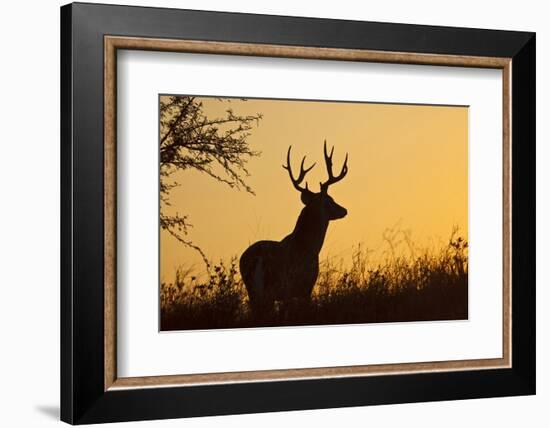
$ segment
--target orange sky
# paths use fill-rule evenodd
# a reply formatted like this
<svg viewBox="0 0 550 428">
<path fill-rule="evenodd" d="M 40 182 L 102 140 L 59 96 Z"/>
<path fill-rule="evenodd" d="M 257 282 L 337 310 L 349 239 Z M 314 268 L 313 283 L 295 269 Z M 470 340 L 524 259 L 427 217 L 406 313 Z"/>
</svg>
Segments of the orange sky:
<svg viewBox="0 0 550 428">
<path fill-rule="evenodd" d="M 349 171 L 344 180 L 330 187 L 329 192 L 336 202 L 348 209 L 348 216 L 330 224 L 320 258 L 349 259 L 353 247 L 360 243 L 378 253 L 382 251 L 384 230 L 394 226 L 410 231 L 415 242 L 421 246 L 449 238 L 453 225 L 460 227 L 461 235 L 467 238 L 468 216 L 468 107 L 462 107 L 249 99 L 248 101 L 232 100 L 229 106 L 239 115 L 263 114 L 263 118 L 247 140 L 253 149 L 261 152 L 261 156 L 251 160 L 248 165 L 251 176 L 246 180 L 257 195 L 232 189 L 203 174 L 189 170 L 171 176 L 182 185 L 171 191 L 170 198 L 173 210 L 188 215 L 193 226 L 188 237 L 214 261 L 240 255 L 253 242 L 264 239 L 279 240 L 291 232 L 302 207 L 299 194 L 292 186 L 287 173 L 282 167 L 288 146 L 292 144 L 293 166 L 297 172 L 301 156 L 307 155 L 307 165 L 317 161 L 317 165 L 307 176 L 311 190 L 318 191 L 318 182 L 326 179 L 323 158 L 323 140 L 335 146 L 334 169 L 338 173 L 345 154 L 349 153 Z M 173 281 L 177 266 L 195 267 L 199 274 L 203 268 L 200 257 L 195 251 L 185 247 L 165 232 L 161 230 L 160 249 L 161 281 Z M 223 117 L 229 103 L 203 97 L 204 112 L 207 117 Z"/>
</svg>

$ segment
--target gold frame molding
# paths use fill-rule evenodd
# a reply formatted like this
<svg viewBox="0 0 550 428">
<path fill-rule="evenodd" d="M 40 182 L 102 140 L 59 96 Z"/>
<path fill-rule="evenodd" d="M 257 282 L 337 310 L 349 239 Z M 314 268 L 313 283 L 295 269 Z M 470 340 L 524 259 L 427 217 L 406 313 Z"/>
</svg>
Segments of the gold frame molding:
<svg viewBox="0 0 550 428">
<path fill-rule="evenodd" d="M 367 376 L 373 375 L 506 368 L 511 367 L 511 243 L 511 185 L 512 181 L 511 146 L 511 58 L 446 55 L 309 47 L 219 42 L 109 36 L 104 36 L 104 390 L 136 388 L 265 381 Z M 408 64 L 453 66 L 502 69 L 503 86 L 503 304 L 503 346 L 501 358 L 353 366 L 216 373 L 117 378 L 116 355 L 116 137 L 116 62 L 118 49 L 272 57 Z"/>
</svg>

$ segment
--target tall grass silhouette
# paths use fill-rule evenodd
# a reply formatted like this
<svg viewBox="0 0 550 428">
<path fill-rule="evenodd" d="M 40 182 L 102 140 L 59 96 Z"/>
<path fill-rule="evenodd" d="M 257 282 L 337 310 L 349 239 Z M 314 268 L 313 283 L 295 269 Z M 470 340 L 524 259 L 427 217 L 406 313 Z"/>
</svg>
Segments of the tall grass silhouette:
<svg viewBox="0 0 550 428">
<path fill-rule="evenodd" d="M 380 262 L 371 262 L 370 252 L 360 245 L 356 246 L 348 263 L 334 258 L 328 258 L 320 262 L 320 272 L 309 302 L 297 302 L 284 306 L 276 304 L 273 310 L 260 319 L 252 315 L 248 303 L 247 293 L 239 273 L 236 258 L 211 266 L 209 277 L 196 277 L 191 269 L 177 269 L 175 282 L 160 283 L 161 331 L 176 330 L 314 325 L 393 322 L 466 319 L 468 315 L 468 244 L 455 227 L 448 241 L 438 246 L 416 248 L 406 233 L 390 228 L 384 236 L 388 248 Z M 400 241 L 396 238 L 400 234 L 405 238 Z"/>
</svg>

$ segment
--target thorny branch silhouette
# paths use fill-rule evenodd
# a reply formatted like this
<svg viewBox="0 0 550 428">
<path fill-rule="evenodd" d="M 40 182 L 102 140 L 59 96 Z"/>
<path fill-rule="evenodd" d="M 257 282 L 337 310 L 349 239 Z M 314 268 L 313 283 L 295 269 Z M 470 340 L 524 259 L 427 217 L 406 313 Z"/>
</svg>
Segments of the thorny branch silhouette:
<svg viewBox="0 0 550 428">
<path fill-rule="evenodd" d="M 187 215 L 176 213 L 172 215 L 167 214 L 167 207 L 171 206 L 170 201 L 170 191 L 181 184 L 171 177 L 175 172 L 193 168 L 232 188 L 243 190 L 253 194 L 253 190 L 246 184 L 245 179 L 249 174 L 246 165 L 251 158 L 261 154 L 251 149 L 247 141 L 254 124 L 258 125 L 263 115 L 259 114 L 244 116 L 237 114 L 228 106 L 223 117 L 210 118 L 205 115 L 202 102 L 193 96 L 170 96 L 160 98 L 160 228 L 168 232 L 180 242 L 200 253 L 208 270 L 209 264 L 206 255 L 201 248 L 188 237 L 189 230 L 192 226 Z M 219 102 L 232 102 L 227 99 L 218 99 Z"/>
</svg>

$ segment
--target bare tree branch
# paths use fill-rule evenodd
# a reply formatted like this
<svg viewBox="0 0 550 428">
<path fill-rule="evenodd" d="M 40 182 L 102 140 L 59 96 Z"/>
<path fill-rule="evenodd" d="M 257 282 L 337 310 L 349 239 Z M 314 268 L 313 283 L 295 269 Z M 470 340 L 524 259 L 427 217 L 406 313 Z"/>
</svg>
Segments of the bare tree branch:
<svg viewBox="0 0 550 428">
<path fill-rule="evenodd" d="M 234 113 L 231 108 L 226 109 L 224 117 L 209 118 L 204 114 L 202 102 L 191 96 L 172 96 L 160 98 L 160 200 L 161 204 L 160 215 L 160 226 L 183 244 L 198 251 L 208 268 L 209 264 L 206 256 L 200 247 L 185 237 L 192 226 L 185 215 L 167 215 L 170 204 L 170 191 L 181 184 L 172 179 L 172 175 L 178 171 L 193 169 L 209 176 L 219 182 L 233 188 L 254 194 L 252 189 L 245 180 L 249 173 L 246 167 L 248 161 L 261 153 L 251 149 L 247 140 L 254 125 L 259 125 L 262 114 L 242 116 Z M 230 102 L 230 100 L 218 99 L 219 102 Z"/>
</svg>

